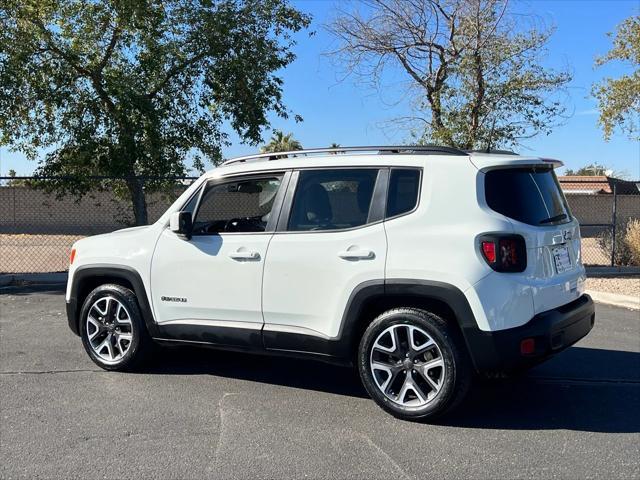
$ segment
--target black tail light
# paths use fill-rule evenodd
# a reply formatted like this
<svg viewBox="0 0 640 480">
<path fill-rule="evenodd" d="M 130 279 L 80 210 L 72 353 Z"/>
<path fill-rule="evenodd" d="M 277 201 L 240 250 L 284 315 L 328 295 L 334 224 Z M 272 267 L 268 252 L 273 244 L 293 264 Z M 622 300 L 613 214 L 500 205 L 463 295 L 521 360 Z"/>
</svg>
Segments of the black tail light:
<svg viewBox="0 0 640 480">
<path fill-rule="evenodd" d="M 526 250 L 526 246 L 524 238 L 520 235 L 508 234 L 489 234 L 480 236 L 479 241 L 480 250 L 484 259 L 491 268 L 499 272 L 521 272 L 525 270 L 527 265 Z"/>
</svg>

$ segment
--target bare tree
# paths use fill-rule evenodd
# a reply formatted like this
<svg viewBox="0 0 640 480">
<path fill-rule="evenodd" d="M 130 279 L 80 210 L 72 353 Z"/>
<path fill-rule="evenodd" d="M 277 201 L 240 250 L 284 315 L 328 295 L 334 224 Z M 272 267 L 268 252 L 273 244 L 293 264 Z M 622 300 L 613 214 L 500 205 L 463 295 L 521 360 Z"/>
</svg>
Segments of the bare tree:
<svg viewBox="0 0 640 480">
<path fill-rule="evenodd" d="M 349 9 L 342 9 L 328 27 L 339 42 L 339 47 L 331 53 L 347 71 L 380 90 L 388 76 L 398 78 L 398 71 L 410 80 L 407 90 L 413 101 L 416 115 L 412 117 L 420 127 L 419 141 L 436 142 L 468 149 L 516 145 L 522 139 L 541 133 L 549 133 L 564 113 L 563 87 L 572 79 L 567 71 L 556 72 L 542 67 L 540 62 L 553 29 L 537 26 L 534 18 L 514 15 L 507 0 L 363 0 Z"/>
</svg>

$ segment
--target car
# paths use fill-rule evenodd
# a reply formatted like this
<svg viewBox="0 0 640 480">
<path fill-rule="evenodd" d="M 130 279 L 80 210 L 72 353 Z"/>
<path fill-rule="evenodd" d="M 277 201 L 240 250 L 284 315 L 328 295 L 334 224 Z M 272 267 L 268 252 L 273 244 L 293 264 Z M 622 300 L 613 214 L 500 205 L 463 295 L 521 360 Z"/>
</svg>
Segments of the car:
<svg viewBox="0 0 640 480">
<path fill-rule="evenodd" d="M 79 336 L 90 359 L 105 370 L 132 370 L 154 359 L 155 345 L 196 345 L 247 352 L 312 358 L 356 367 L 370 397 L 386 411 L 404 420 L 429 420 L 450 412 L 461 402 L 476 377 L 523 371 L 576 343 L 592 329 L 595 319 L 593 301 L 584 293 L 585 271 L 581 259 L 579 224 L 570 212 L 553 170 L 562 162 L 500 151 L 472 152 L 438 146 L 345 147 L 261 154 L 231 159 L 193 182 L 155 223 L 82 239 L 73 245 L 66 294 L 67 317 L 71 330 Z"/>
</svg>

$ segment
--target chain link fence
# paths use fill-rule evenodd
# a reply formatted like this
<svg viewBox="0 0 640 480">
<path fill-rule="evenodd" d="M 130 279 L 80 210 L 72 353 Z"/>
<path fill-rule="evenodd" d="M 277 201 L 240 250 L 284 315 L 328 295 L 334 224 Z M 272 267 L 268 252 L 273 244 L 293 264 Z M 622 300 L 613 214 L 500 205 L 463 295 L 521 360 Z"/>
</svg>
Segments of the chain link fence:
<svg viewBox="0 0 640 480">
<path fill-rule="evenodd" d="M 628 248 L 625 242 L 625 235 L 629 222 L 640 218 L 640 194 L 618 194 L 615 184 L 612 189 L 613 193 L 590 194 L 565 192 L 572 215 L 576 217 L 580 223 L 582 240 L 582 260 L 585 265 L 594 266 L 612 266 L 625 265 L 625 256 L 623 250 Z"/>
<path fill-rule="evenodd" d="M 60 182 L 61 178 L 0 177 L 0 273 L 43 273 L 67 271 L 71 244 L 84 237 L 104 233 L 134 225 L 134 217 L 131 202 L 126 196 L 122 178 L 106 177 L 91 177 L 99 187 L 80 198 L 70 195 L 60 196 L 50 191 L 54 182 Z M 179 195 L 198 177 L 162 179 L 162 188 L 146 195 L 148 218 L 150 223 L 156 221 Z M 157 187 L 159 179 L 149 177 L 140 179 Z"/>
<path fill-rule="evenodd" d="M 101 187 L 79 199 L 70 195 L 59 197 L 48 191 L 54 182 L 59 182 L 61 178 L 0 177 L 0 273 L 40 273 L 65 271 L 68 267 L 68 257 L 72 243 L 86 236 L 109 232 L 135 224 L 131 203 L 122 192 L 122 178 L 94 177 Z M 619 253 L 627 223 L 632 219 L 640 219 L 640 195 L 619 195 L 614 189 L 613 194 L 576 194 L 568 192 L 566 196 L 572 213 L 581 223 L 583 261 L 586 265 L 605 266 L 619 264 Z M 166 209 L 197 177 L 161 179 L 163 187 L 158 191 L 146 195 L 149 222 L 155 222 Z M 141 178 L 157 187 L 159 178 Z"/>
</svg>

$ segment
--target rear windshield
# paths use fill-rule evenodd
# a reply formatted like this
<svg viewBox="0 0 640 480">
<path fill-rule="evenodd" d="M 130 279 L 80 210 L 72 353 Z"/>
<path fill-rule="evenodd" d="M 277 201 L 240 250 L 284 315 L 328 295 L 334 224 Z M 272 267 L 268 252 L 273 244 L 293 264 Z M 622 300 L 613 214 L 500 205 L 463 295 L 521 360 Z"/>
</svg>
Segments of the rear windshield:
<svg viewBox="0 0 640 480">
<path fill-rule="evenodd" d="M 495 211 L 515 220 L 533 225 L 556 225 L 570 221 L 570 213 L 554 172 L 551 168 L 540 169 L 528 168 L 493 169 L 485 174 L 485 193 L 488 206 Z"/>
</svg>

